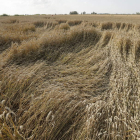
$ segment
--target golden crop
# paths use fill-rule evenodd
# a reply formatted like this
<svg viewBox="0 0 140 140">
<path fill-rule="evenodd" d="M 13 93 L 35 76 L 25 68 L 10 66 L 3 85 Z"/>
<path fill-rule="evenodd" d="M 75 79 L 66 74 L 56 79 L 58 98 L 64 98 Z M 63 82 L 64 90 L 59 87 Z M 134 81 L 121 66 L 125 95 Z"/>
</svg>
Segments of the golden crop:
<svg viewBox="0 0 140 140">
<path fill-rule="evenodd" d="M 36 140 L 121 140 L 133 140 L 140 139 L 140 84 L 140 33 L 139 16 L 131 15 L 78 15 L 74 16 L 70 15 L 43 15 L 41 16 L 29 16 L 7 17 L 0 17 L 0 139 L 7 140 L 21 140 L 25 139 Z"/>
</svg>

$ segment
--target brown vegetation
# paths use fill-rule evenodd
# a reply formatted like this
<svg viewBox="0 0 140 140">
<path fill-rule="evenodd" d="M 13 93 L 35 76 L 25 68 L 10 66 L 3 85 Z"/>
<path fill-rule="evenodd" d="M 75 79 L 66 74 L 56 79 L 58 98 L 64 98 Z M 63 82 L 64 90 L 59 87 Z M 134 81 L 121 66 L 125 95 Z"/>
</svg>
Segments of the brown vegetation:
<svg viewBox="0 0 140 140">
<path fill-rule="evenodd" d="M 43 21 L 37 21 L 35 22 L 34 23 L 35 27 L 42 27 L 46 25 L 47 24 Z"/>
<path fill-rule="evenodd" d="M 64 23 L 68 22 L 66 21 L 68 20 L 56 20 L 59 24 Z"/>
<path fill-rule="evenodd" d="M 4 19 L 0 19 L 0 139 L 5 140 L 52 140 L 119 140 L 124 139 L 131 140 L 140 139 L 140 123 L 139 119 L 140 115 L 140 93 L 139 89 L 140 77 L 140 73 L 139 69 L 140 65 L 140 39 L 139 24 L 135 24 L 124 22 L 117 22 L 108 20 L 99 23 L 94 21 L 86 22 L 82 19 L 75 20 L 69 20 L 64 16 L 56 16 L 55 19 L 53 17 L 39 16 L 22 17 L 18 16 L 13 22 L 9 23 L 11 17 L 4 17 Z M 69 18 L 75 18 L 71 16 Z"/>
<path fill-rule="evenodd" d="M 101 29 L 106 30 L 114 28 L 113 27 L 113 23 L 112 22 L 108 22 L 106 23 L 102 23 L 101 28 Z"/>
<path fill-rule="evenodd" d="M 71 21 L 66 22 L 71 26 L 73 26 L 81 24 L 83 22 L 80 20 L 75 20 Z"/>
<path fill-rule="evenodd" d="M 59 29 L 69 30 L 70 28 L 70 26 L 66 23 L 62 23 L 59 27 Z"/>
</svg>

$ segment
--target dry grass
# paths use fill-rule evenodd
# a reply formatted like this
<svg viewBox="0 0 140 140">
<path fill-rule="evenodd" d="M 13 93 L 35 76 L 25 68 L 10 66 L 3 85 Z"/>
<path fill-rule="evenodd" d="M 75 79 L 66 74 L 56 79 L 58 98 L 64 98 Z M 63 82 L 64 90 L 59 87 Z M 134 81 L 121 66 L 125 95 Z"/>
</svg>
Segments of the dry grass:
<svg viewBox="0 0 140 140">
<path fill-rule="evenodd" d="M 0 139 L 5 140 L 21 140 L 25 139 L 36 140 L 55 140 L 59 139 L 66 140 L 119 140 L 123 139 L 132 140 L 140 139 L 140 93 L 139 89 L 140 77 L 140 73 L 139 69 L 140 65 L 140 43 L 139 24 L 134 24 L 126 22 L 104 20 L 104 22 L 75 22 L 75 19 L 68 20 L 66 16 L 56 16 L 55 18 L 50 16 L 36 16 L 22 17 L 18 16 L 16 19 L 18 22 L 4 24 L 3 21 L 10 21 L 9 17 L 0 19 Z M 80 16 L 76 16 L 78 21 L 84 21 L 82 18 L 88 18 L 88 16 L 82 16 L 80 20 Z M 97 16 L 96 19 L 100 17 L 109 19 L 110 17 Z M 59 21 L 67 20 L 67 23 L 59 22 Z M 67 16 L 73 19 L 74 16 Z M 69 20 L 73 24 L 69 25 Z"/>
<path fill-rule="evenodd" d="M 66 21 L 68 20 L 56 20 L 59 24 L 64 23 L 68 22 Z"/>
<path fill-rule="evenodd" d="M 135 57 L 136 61 L 139 61 L 140 55 L 140 41 L 137 41 L 135 47 Z"/>
<path fill-rule="evenodd" d="M 43 21 L 37 21 L 35 22 L 34 23 L 35 27 L 42 27 L 46 25 L 47 24 Z"/>
<path fill-rule="evenodd" d="M 5 25 L 0 27 L 4 27 L 2 28 L 4 29 L 0 28 L 1 32 L 0 33 L 0 53 L 3 50 L 5 50 L 11 46 L 11 43 L 22 43 L 20 42 L 28 40 L 32 38 L 35 38 L 39 35 L 35 32 L 36 30 L 36 29 L 34 25 L 32 24 L 16 24 L 16 23 L 13 25 Z"/>
<path fill-rule="evenodd" d="M 111 39 L 112 34 L 110 33 L 112 32 L 105 32 L 105 34 L 103 38 L 103 44 L 102 45 L 103 47 L 107 45 Z"/>
<path fill-rule="evenodd" d="M 72 20 L 74 21 L 70 21 L 66 22 L 70 25 L 68 26 L 73 26 L 81 24 L 83 22 L 80 20 Z"/>
<path fill-rule="evenodd" d="M 26 61 L 31 60 L 33 61 L 37 59 L 41 59 L 43 58 L 50 61 L 54 61 L 58 59 L 61 54 L 61 53 L 75 51 L 79 51 L 83 48 L 77 47 L 75 46 L 78 44 L 86 43 L 91 43 L 96 44 L 99 40 L 101 36 L 101 34 L 97 31 L 95 29 L 91 28 L 85 30 L 83 29 L 79 29 L 75 28 L 67 33 L 60 32 L 56 31 L 56 32 L 53 31 L 48 34 L 49 33 L 46 33 L 41 37 L 37 39 L 33 39 L 28 41 L 24 41 L 20 44 L 13 44 L 7 54 L 7 61 L 24 61 L 26 58 Z"/>
<path fill-rule="evenodd" d="M 102 23 L 101 28 L 102 30 L 106 30 L 114 28 L 113 27 L 113 23 L 112 22 L 108 22 L 106 23 Z"/>
<path fill-rule="evenodd" d="M 116 26 L 118 30 L 120 29 L 121 25 L 121 23 L 116 23 Z"/>
<path fill-rule="evenodd" d="M 70 28 L 70 26 L 66 23 L 62 23 L 59 28 L 60 29 L 69 30 Z"/>
<path fill-rule="evenodd" d="M 122 29 L 124 29 L 126 27 L 126 23 L 122 23 L 121 28 Z"/>
<path fill-rule="evenodd" d="M 12 20 L 3 21 L 2 23 L 6 24 L 10 24 L 19 23 L 19 20 L 15 19 L 10 19 Z"/>
</svg>

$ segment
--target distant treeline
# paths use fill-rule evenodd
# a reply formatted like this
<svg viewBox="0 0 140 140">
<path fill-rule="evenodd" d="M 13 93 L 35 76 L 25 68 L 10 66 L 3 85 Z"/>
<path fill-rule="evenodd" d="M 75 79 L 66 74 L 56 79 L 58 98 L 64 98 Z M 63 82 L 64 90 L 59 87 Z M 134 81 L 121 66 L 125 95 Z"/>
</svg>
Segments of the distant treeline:
<svg viewBox="0 0 140 140">
<path fill-rule="evenodd" d="M 95 14 L 102 15 L 140 15 L 140 12 L 138 12 L 131 14 L 130 13 L 126 14 L 122 13 L 122 14 L 115 13 L 117 14 L 105 13 L 98 13 L 94 12 L 90 13 L 86 13 L 85 11 L 80 14 L 82 15 L 88 14 L 86 15 L 92 14 L 97 15 Z M 28 16 L 31 14 L 22 14 L 24 15 L 17 14 L 13 15 L 4 14 L 0 15 L 1 16 Z M 67 14 L 33 14 L 36 15 L 69 15 Z M 79 13 L 76 11 L 72 11 L 68 14 L 73 15 L 78 15 Z"/>
</svg>

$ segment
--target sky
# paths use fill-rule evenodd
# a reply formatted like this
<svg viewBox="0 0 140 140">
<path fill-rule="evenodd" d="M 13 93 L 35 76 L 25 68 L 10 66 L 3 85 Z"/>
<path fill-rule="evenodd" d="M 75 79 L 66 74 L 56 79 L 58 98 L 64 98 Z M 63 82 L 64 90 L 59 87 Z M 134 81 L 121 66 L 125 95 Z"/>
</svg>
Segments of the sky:
<svg viewBox="0 0 140 140">
<path fill-rule="evenodd" d="M 116 14 L 114 13 L 122 14 L 122 13 L 126 14 L 140 12 L 140 0 L 0 0 L 0 15 L 5 14 L 13 15 L 16 14 L 69 14 L 70 11 L 76 11 L 79 13 L 84 12 L 89 13 L 93 12 L 100 13 L 107 13 Z"/>
</svg>

